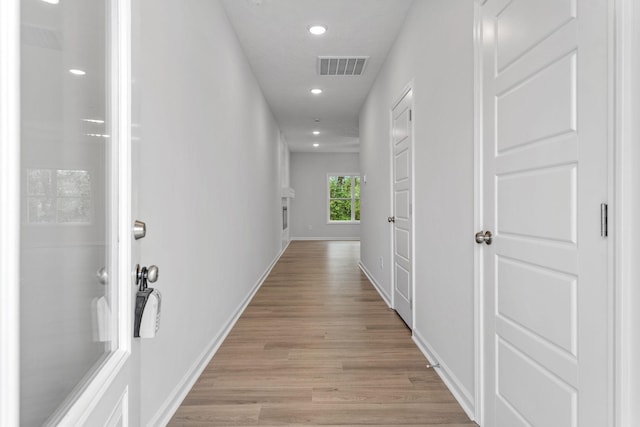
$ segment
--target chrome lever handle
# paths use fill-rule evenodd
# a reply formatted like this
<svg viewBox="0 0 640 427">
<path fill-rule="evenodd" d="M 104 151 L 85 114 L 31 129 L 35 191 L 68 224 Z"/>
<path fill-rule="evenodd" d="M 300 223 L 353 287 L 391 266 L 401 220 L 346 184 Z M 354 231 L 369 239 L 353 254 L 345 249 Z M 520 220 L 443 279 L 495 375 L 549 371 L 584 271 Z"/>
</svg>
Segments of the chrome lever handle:
<svg viewBox="0 0 640 427">
<path fill-rule="evenodd" d="M 475 234 L 475 239 L 476 243 L 480 244 L 484 243 L 488 245 L 492 245 L 492 233 L 489 231 L 480 231 Z"/>
</svg>

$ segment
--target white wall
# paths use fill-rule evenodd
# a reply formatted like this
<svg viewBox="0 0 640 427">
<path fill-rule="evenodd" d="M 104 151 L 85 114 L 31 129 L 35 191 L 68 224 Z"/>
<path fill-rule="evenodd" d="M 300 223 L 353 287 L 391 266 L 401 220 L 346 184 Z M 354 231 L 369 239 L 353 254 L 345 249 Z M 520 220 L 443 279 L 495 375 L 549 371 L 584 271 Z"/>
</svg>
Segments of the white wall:
<svg viewBox="0 0 640 427">
<path fill-rule="evenodd" d="M 360 114 L 361 173 L 367 175 L 368 183 L 362 188 L 361 262 L 384 294 L 391 296 L 391 247 L 390 230 L 386 218 L 391 214 L 390 183 L 390 109 L 408 83 L 413 81 L 414 96 L 415 184 L 414 216 L 415 220 L 415 310 L 414 339 L 433 355 L 443 367 L 439 370 L 467 411 L 472 412 L 474 404 L 474 295 L 473 236 L 474 232 L 473 91 L 473 0 L 420 0 L 413 3 L 404 26 Z M 380 257 L 385 267 L 380 269 Z"/>
<path fill-rule="evenodd" d="M 140 425 L 160 425 L 166 410 L 187 388 L 200 363 L 216 345 L 217 339 L 281 250 L 281 172 L 279 168 L 279 130 L 219 1 L 213 0 L 143 0 L 140 7 L 141 21 L 139 69 L 134 70 L 136 85 L 140 85 L 142 139 L 138 143 L 141 170 L 136 197 L 139 204 L 139 219 L 147 222 L 147 237 L 140 241 L 143 265 L 157 264 L 160 270 L 159 280 L 153 286 L 163 292 L 161 330 L 156 338 L 143 340 L 141 347 L 142 412 Z"/>
<path fill-rule="evenodd" d="M 290 183 L 296 193 L 290 204 L 291 234 L 292 239 L 358 240 L 360 235 L 360 224 L 327 224 L 327 173 L 356 173 L 360 171 L 358 154 L 334 153 L 312 153 L 292 152 L 290 159 Z"/>
</svg>

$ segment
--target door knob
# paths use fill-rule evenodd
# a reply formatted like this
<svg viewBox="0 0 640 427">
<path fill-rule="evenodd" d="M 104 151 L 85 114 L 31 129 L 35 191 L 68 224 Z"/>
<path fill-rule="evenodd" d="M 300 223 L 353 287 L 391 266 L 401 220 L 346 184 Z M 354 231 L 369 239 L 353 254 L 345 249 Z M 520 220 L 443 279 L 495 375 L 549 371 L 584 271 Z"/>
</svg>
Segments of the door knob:
<svg viewBox="0 0 640 427">
<path fill-rule="evenodd" d="M 105 267 L 101 267 L 96 273 L 96 278 L 98 279 L 99 283 L 104 285 L 108 284 L 108 280 L 109 278 L 107 270 Z"/>
<path fill-rule="evenodd" d="M 484 243 L 488 245 L 492 245 L 492 233 L 489 231 L 483 232 L 485 231 L 480 231 L 475 234 L 475 239 L 476 243 L 480 244 Z"/>
<path fill-rule="evenodd" d="M 389 223 L 395 223 L 395 216 L 389 216 L 391 217 L 387 217 L 389 218 L 387 219 Z"/>
<path fill-rule="evenodd" d="M 157 281 L 159 274 L 159 270 L 157 266 L 153 265 L 149 267 L 142 267 L 138 264 L 136 267 L 136 286 L 142 282 L 149 282 L 153 283 Z"/>
</svg>

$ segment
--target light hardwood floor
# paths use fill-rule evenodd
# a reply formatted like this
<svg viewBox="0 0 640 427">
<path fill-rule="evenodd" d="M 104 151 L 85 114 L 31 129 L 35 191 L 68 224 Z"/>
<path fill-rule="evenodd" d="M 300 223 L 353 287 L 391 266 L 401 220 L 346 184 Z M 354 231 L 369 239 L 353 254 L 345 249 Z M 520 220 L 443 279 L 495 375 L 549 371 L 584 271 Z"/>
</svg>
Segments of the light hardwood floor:
<svg viewBox="0 0 640 427">
<path fill-rule="evenodd" d="M 427 361 L 411 339 L 410 332 L 394 311 L 389 309 L 357 265 L 360 247 L 358 242 L 310 242 L 294 241 L 288 248 L 178 410 L 169 425 L 174 426 L 316 426 L 320 425 L 343 426 L 474 426 L 436 374 L 426 367 Z"/>
</svg>

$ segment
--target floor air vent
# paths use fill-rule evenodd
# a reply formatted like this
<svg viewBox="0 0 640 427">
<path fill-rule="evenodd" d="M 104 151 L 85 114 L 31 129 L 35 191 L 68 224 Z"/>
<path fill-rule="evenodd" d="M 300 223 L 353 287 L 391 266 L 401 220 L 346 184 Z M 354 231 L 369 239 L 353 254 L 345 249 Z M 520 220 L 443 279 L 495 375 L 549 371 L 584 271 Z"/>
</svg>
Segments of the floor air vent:
<svg viewBox="0 0 640 427">
<path fill-rule="evenodd" d="M 318 57 L 318 71 L 320 75 L 341 76 L 355 76 L 363 74 L 368 58 L 368 57 Z"/>
</svg>

